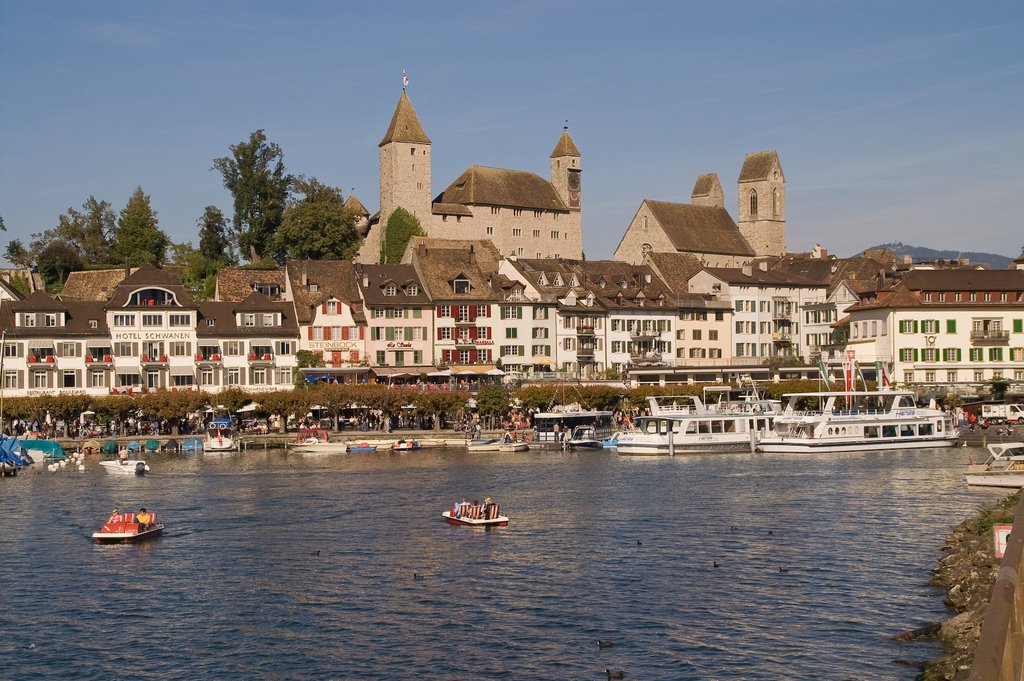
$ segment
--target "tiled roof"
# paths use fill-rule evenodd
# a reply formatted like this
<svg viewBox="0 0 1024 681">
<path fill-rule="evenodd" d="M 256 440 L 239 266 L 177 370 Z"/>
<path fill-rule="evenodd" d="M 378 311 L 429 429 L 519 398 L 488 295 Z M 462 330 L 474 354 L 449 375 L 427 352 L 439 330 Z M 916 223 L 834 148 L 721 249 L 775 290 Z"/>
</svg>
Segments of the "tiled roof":
<svg viewBox="0 0 1024 681">
<path fill-rule="evenodd" d="M 720 186 L 717 174 L 713 173 L 699 175 L 696 181 L 692 193 L 692 197 L 704 197 L 709 196 L 716 185 Z"/>
<path fill-rule="evenodd" d="M 765 180 L 769 179 L 769 175 L 773 167 L 779 165 L 778 155 L 776 151 L 762 151 L 762 152 L 747 153 L 737 182 L 744 182 Z"/>
<path fill-rule="evenodd" d="M 65 303 L 57 303 L 61 308 L 20 310 L 15 306 L 26 301 L 3 301 L 0 305 L 0 328 L 4 328 L 8 338 L 33 338 L 52 339 L 58 336 L 88 336 L 109 337 L 103 302 L 91 301 L 69 301 Z M 41 326 L 32 327 L 14 326 L 14 314 L 18 311 L 65 311 L 65 326 L 57 328 Z M 91 320 L 96 322 L 95 329 L 90 325 Z M 38 290 L 36 294 L 46 295 Z"/>
<path fill-rule="evenodd" d="M 501 261 L 500 253 L 491 241 L 486 239 L 455 239 L 413 236 L 410 240 L 403 255 L 403 263 L 412 263 L 412 254 L 425 248 L 431 250 L 454 250 L 464 252 L 471 252 L 482 269 L 489 272 L 497 272 Z"/>
<path fill-rule="evenodd" d="M 65 303 L 52 297 L 40 290 L 38 290 L 22 300 L 11 301 L 10 304 L 13 310 L 21 312 L 36 312 L 65 311 L 68 309 Z"/>
<path fill-rule="evenodd" d="M 378 146 L 382 146 L 389 143 L 396 142 L 431 144 L 430 140 L 423 129 L 416 113 L 405 91 L 403 90 L 386 133 Z"/>
<path fill-rule="evenodd" d="M 904 275 L 902 283 L 908 290 L 927 291 L 1024 291 L 1024 270 L 942 269 L 944 270 L 911 270 Z"/>
<path fill-rule="evenodd" d="M 409 264 L 369 264 L 361 267 L 358 283 L 362 292 L 364 302 L 368 306 L 388 306 L 429 305 L 431 301 L 413 265 Z M 396 296 L 384 296 L 383 287 L 389 282 L 393 283 L 398 289 Z M 416 295 L 409 295 L 410 285 L 415 285 L 417 289 Z"/>
<path fill-rule="evenodd" d="M 358 216 L 369 217 L 370 214 L 363 204 L 358 199 L 354 194 L 350 194 L 346 200 L 343 207 L 356 213 Z"/>
<path fill-rule="evenodd" d="M 742 268 L 720 268 L 708 267 L 703 269 L 716 277 L 730 284 L 748 285 L 753 284 L 798 287 L 826 287 L 825 282 L 808 279 L 785 272 L 772 270 L 762 270 L 757 267 L 750 267 L 750 274 L 746 274 Z"/>
<path fill-rule="evenodd" d="M 300 323 L 307 324 L 313 320 L 313 308 L 325 300 L 332 297 L 350 305 L 361 301 L 353 262 L 346 260 L 290 260 L 285 264 L 290 289 L 295 305 L 295 311 Z M 316 290 L 311 290 L 314 285 Z"/>
<path fill-rule="evenodd" d="M 256 285 L 262 284 L 279 286 L 283 294 L 285 287 L 285 272 L 283 268 L 268 270 L 260 270 L 241 267 L 229 267 L 220 270 L 217 274 L 217 301 L 241 301 L 248 297 L 255 289 Z"/>
<path fill-rule="evenodd" d="M 557 143 L 550 156 L 551 158 L 555 158 L 565 156 L 570 156 L 579 157 L 580 153 L 574 142 L 569 134 L 568 129 L 564 128 L 562 133 Z"/>
<path fill-rule="evenodd" d="M 725 208 L 649 200 L 644 201 L 678 252 L 683 252 L 734 255 L 744 257 L 752 257 L 756 254 L 742 236 L 736 224 Z"/>
<path fill-rule="evenodd" d="M 181 307 L 194 308 L 195 304 L 190 295 L 180 281 L 166 272 L 146 263 L 135 270 L 118 284 L 108 300 L 108 307 L 126 307 L 132 293 L 137 290 L 150 286 L 165 289 L 173 293 Z"/>
<path fill-rule="evenodd" d="M 282 323 L 280 327 L 268 327 L 256 326 L 252 327 L 240 326 L 236 323 L 235 312 L 238 308 L 238 304 L 234 302 L 208 301 L 200 302 L 198 306 L 199 312 L 196 332 L 199 339 L 227 337 L 262 338 L 298 338 L 299 329 L 295 313 L 295 306 L 290 302 L 273 302 L 263 297 L 267 305 L 258 309 L 262 312 L 280 312 L 282 316 Z"/>
<path fill-rule="evenodd" d="M 674 253 L 652 252 L 647 255 L 647 260 L 672 291 L 677 294 L 684 294 L 688 292 L 688 282 L 702 267 L 701 262 L 693 255 L 686 253 Z"/>
<path fill-rule="evenodd" d="M 497 268 L 482 267 L 475 248 L 471 253 L 468 247 L 462 249 L 452 248 L 420 247 L 412 253 L 412 263 L 431 300 L 435 301 L 499 301 L 500 297 L 491 285 Z M 468 293 L 455 293 L 453 283 L 458 278 L 468 279 L 470 285 Z"/>
<path fill-rule="evenodd" d="M 113 293 L 116 288 L 125 278 L 125 268 L 120 268 L 103 270 L 79 271 L 69 273 L 60 297 L 65 300 L 78 300 L 107 301 Z M 131 271 L 136 271 L 137 267 Z"/>
<path fill-rule="evenodd" d="M 551 183 L 532 172 L 477 166 L 471 166 L 441 193 L 433 202 L 443 204 L 484 205 L 564 212 L 569 211 Z"/>
</svg>

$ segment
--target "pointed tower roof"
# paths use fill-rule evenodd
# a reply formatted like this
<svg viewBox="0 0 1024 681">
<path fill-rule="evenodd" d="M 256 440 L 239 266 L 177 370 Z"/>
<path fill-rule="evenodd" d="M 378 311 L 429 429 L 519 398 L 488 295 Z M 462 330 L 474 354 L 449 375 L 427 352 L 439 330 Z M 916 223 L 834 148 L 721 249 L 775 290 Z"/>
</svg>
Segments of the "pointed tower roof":
<svg viewBox="0 0 1024 681">
<path fill-rule="evenodd" d="M 699 175 L 696 181 L 692 192 L 691 197 L 708 197 L 717 185 L 719 192 L 721 192 L 721 186 L 716 172 Z"/>
<path fill-rule="evenodd" d="M 568 132 L 568 128 L 565 127 L 550 157 L 553 158 L 568 156 L 580 157 L 580 153 L 574 142 Z"/>
<path fill-rule="evenodd" d="M 369 217 L 370 214 L 363 204 L 356 198 L 354 194 L 350 194 L 343 207 L 347 209 L 351 210 L 364 217 Z"/>
<path fill-rule="evenodd" d="M 745 158 L 738 180 L 738 182 L 744 182 L 764 180 L 769 179 L 769 175 L 773 167 L 778 167 L 781 173 L 781 165 L 779 161 L 777 152 L 773 150 L 758 152 L 748 153 Z"/>
<path fill-rule="evenodd" d="M 404 89 L 399 100 L 387 131 L 378 146 L 394 142 L 405 142 L 430 144 L 431 141 L 423 129 L 416 113 Z"/>
</svg>

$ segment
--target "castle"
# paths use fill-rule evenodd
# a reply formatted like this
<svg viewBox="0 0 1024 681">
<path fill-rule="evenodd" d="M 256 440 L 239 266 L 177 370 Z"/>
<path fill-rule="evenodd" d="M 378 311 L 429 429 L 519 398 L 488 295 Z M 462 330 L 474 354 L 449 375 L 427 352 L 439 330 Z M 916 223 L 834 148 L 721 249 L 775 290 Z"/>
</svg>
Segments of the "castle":
<svg viewBox="0 0 1024 681">
<path fill-rule="evenodd" d="M 366 238 L 355 260 L 362 263 L 378 263 L 388 219 L 395 210 L 401 207 L 416 217 L 429 237 L 491 240 L 501 255 L 535 258 L 581 258 L 583 251 L 581 213 L 581 156 L 567 129 L 563 130 L 550 156 L 551 179 L 547 180 L 532 172 L 472 165 L 432 199 L 432 143 L 423 128 L 408 96 L 403 90 L 387 130 L 379 145 L 380 171 L 380 211 L 365 222 Z"/>
</svg>

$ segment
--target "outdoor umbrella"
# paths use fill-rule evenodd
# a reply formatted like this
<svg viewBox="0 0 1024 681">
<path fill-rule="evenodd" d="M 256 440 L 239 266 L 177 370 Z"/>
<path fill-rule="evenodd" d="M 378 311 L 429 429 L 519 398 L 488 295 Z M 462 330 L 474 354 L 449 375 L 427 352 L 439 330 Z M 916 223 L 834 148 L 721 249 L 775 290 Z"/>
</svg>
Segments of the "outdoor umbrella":
<svg viewBox="0 0 1024 681">
<path fill-rule="evenodd" d="M 102 444 L 98 440 L 94 439 L 90 439 L 82 445 L 82 448 L 97 453 L 101 450 Z"/>
<path fill-rule="evenodd" d="M 129 441 L 125 447 L 130 451 L 137 451 L 141 449 L 140 443 L 136 441 Z"/>
<path fill-rule="evenodd" d="M 117 454 L 119 450 L 119 443 L 115 440 L 108 440 L 103 444 L 101 449 L 102 453 L 107 454 Z"/>
<path fill-rule="evenodd" d="M 179 443 L 173 439 L 169 439 L 164 443 L 163 448 L 166 451 L 177 451 L 179 448 Z"/>
<path fill-rule="evenodd" d="M 148 451 L 153 452 L 160 448 L 160 443 L 154 439 L 150 439 L 145 442 L 144 448 Z"/>
</svg>

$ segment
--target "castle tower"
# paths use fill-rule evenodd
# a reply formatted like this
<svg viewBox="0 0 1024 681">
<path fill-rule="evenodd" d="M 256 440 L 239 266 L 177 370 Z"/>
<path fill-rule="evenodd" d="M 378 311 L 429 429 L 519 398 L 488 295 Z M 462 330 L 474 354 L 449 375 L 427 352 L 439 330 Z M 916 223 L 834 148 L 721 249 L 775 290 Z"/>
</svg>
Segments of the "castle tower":
<svg viewBox="0 0 1024 681">
<path fill-rule="evenodd" d="M 698 176 L 691 195 L 691 204 L 698 206 L 703 206 L 720 208 L 724 208 L 724 194 L 718 177 L 716 173 L 709 173 Z"/>
<path fill-rule="evenodd" d="M 785 250 L 785 181 L 778 155 L 775 151 L 747 153 L 738 180 L 738 225 L 741 233 L 757 256 L 781 256 Z"/>
<path fill-rule="evenodd" d="M 386 133 L 379 144 L 380 172 L 380 205 L 379 224 L 382 229 L 396 208 L 401 207 L 416 216 L 424 230 L 430 229 L 431 216 L 431 141 L 424 131 L 408 96 L 403 90 Z"/>
<path fill-rule="evenodd" d="M 570 212 L 564 230 L 566 241 L 565 247 L 559 250 L 563 257 L 582 257 L 583 253 L 581 210 L 581 155 L 569 133 L 565 127 L 550 156 L 551 166 L 551 184 Z"/>
</svg>

